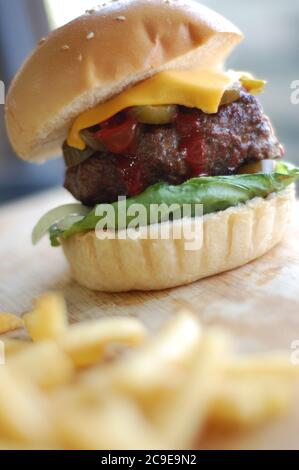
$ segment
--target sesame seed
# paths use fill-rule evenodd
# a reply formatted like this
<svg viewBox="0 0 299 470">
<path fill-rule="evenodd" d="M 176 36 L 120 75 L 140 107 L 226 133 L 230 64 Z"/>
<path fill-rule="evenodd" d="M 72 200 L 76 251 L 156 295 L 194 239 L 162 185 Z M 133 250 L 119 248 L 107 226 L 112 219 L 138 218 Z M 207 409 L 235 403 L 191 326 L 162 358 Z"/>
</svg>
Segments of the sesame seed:
<svg viewBox="0 0 299 470">
<path fill-rule="evenodd" d="M 44 37 L 43 37 L 39 40 L 38 45 L 41 45 L 46 42 L 46 38 Z"/>
<path fill-rule="evenodd" d="M 64 45 L 60 48 L 63 50 L 65 50 L 65 51 L 70 49 L 70 46 L 68 45 Z"/>
<path fill-rule="evenodd" d="M 95 37 L 95 33 L 93 32 L 89 32 L 86 37 L 88 39 L 86 40 L 90 40 L 93 39 Z"/>
<path fill-rule="evenodd" d="M 78 57 L 78 61 L 81 62 L 82 62 L 83 58 L 82 54 L 81 53 Z"/>
<path fill-rule="evenodd" d="M 117 19 L 115 20 L 120 21 L 126 21 L 126 17 L 124 16 L 119 16 L 115 18 Z"/>
</svg>

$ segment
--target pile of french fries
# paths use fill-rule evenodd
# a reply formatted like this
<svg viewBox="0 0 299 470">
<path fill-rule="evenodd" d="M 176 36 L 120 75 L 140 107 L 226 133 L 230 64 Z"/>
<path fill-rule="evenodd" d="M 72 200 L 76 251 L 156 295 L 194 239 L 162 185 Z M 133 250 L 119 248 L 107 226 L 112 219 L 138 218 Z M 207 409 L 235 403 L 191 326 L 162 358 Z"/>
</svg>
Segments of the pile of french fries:
<svg viewBox="0 0 299 470">
<path fill-rule="evenodd" d="M 17 340 L 2 335 L 0 339 L 5 349 L 5 364 L 0 366 L 0 449 L 148 450 L 153 449 L 189 449 L 196 446 L 207 427 L 237 429 L 261 424 L 289 410 L 293 400 L 299 373 L 298 367 L 292 365 L 288 354 L 279 353 L 264 355 L 236 356 L 231 338 L 222 330 L 211 328 L 204 330 L 194 315 L 186 310 L 179 311 L 156 336 L 151 337 L 139 320 L 132 318 L 108 318 L 69 325 L 65 301 L 58 294 L 46 294 L 36 301 L 34 309 L 23 317 L 24 325 L 33 341 Z M 0 314 L 0 331 L 7 333 L 10 320 L 12 329 L 21 325 L 12 315 Z"/>
</svg>

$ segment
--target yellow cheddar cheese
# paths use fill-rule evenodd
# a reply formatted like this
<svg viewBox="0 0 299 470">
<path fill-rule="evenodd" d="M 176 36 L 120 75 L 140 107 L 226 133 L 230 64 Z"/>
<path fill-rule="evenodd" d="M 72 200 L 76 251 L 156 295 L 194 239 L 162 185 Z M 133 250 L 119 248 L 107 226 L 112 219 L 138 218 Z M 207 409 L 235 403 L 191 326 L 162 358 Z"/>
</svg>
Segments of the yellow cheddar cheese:
<svg viewBox="0 0 299 470">
<path fill-rule="evenodd" d="M 225 72 L 205 70 L 180 70 L 178 71 L 166 71 L 159 73 L 152 77 L 139 83 L 107 101 L 81 114 L 75 121 L 70 131 L 68 138 L 68 145 L 77 149 L 84 150 L 86 146 L 80 135 L 80 131 L 105 121 L 124 109 L 134 106 L 155 105 L 168 105 L 173 104 L 200 109 L 204 112 L 210 114 L 217 112 L 224 93 L 232 84 L 243 77 L 247 80 L 246 84 L 250 89 L 250 82 L 253 82 L 253 88 L 262 88 L 264 82 L 257 80 L 253 80 L 250 76 L 240 72 Z"/>
</svg>

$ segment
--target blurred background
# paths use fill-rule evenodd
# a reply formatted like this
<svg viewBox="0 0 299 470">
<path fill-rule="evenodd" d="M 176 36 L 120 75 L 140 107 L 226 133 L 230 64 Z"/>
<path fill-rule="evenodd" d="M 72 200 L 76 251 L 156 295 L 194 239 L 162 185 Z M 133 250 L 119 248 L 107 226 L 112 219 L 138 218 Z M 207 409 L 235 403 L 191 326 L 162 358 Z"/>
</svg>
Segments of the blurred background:
<svg viewBox="0 0 299 470">
<path fill-rule="evenodd" d="M 267 79 L 269 83 L 265 92 L 261 99 L 276 128 L 279 137 L 286 147 L 288 160 L 299 164 L 299 154 L 297 150 L 299 114 L 299 106 L 292 105 L 290 99 L 292 82 L 299 79 L 299 0 L 274 1 L 270 0 L 252 0 L 248 3 L 237 0 L 202 0 L 201 2 L 225 15 L 239 26 L 246 35 L 245 41 L 234 53 L 229 62 L 229 67 L 253 72 L 258 77 Z M 45 36 L 52 29 L 62 25 L 96 4 L 96 0 L 0 0 L 0 79 L 8 86 L 14 74 L 41 37 Z M 0 204 L 57 185 L 61 185 L 63 180 L 63 161 L 59 159 L 42 166 L 26 164 L 16 158 L 6 138 L 3 118 L 4 107 L 0 105 Z"/>
</svg>

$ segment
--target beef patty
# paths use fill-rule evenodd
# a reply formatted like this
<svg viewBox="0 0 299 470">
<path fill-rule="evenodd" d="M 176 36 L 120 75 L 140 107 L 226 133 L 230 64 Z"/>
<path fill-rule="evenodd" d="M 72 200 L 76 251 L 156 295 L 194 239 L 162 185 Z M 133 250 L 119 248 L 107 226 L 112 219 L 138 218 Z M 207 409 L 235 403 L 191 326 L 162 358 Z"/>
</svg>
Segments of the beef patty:
<svg viewBox="0 0 299 470">
<path fill-rule="evenodd" d="M 261 105 L 255 97 L 244 91 L 238 100 L 228 105 L 221 106 L 217 114 L 210 115 L 196 109 L 180 108 L 177 118 L 173 124 L 160 126 L 139 124 L 134 153 L 129 155 L 115 155 L 111 153 L 98 152 L 82 163 L 66 170 L 65 186 L 77 199 L 90 206 L 105 202 L 113 202 L 120 196 L 131 196 L 142 192 L 145 188 L 158 182 L 168 182 L 172 184 L 179 184 L 192 177 L 202 175 L 222 175 L 233 174 L 242 164 L 251 161 L 280 158 L 282 154 L 282 148 L 275 135 L 269 119 L 264 115 Z"/>
</svg>

